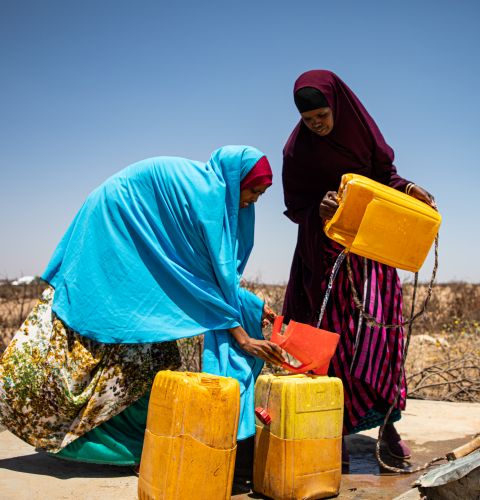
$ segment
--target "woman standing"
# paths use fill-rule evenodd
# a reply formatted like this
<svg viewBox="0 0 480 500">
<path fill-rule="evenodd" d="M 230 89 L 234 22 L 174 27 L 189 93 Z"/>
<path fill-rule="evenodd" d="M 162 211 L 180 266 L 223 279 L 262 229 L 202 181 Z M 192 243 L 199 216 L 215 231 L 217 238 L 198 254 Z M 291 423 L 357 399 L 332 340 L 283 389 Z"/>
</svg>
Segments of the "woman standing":
<svg viewBox="0 0 480 500">
<path fill-rule="evenodd" d="M 425 190 L 399 176 L 393 163 L 394 155 L 374 121 L 356 96 L 340 78 L 330 71 L 314 70 L 303 74 L 296 80 L 293 98 L 302 118 L 291 134 L 284 148 L 283 183 L 287 217 L 298 225 L 298 237 L 284 304 L 284 318 L 316 325 L 321 305 L 334 262 L 343 248 L 325 236 L 323 229 L 324 221 L 331 218 L 338 206 L 336 192 L 343 174 L 350 173 L 360 174 L 402 191 L 430 204 L 434 200 Z M 345 403 L 344 435 L 381 425 L 388 409 L 397 393 L 404 339 L 402 327 L 390 330 L 357 323 L 359 315 L 355 308 L 345 267 L 339 270 L 320 328 L 340 333 L 341 339 L 331 364 L 331 374 L 342 379 L 344 385 Z M 365 263 L 361 257 L 350 254 L 355 287 L 363 292 L 364 278 L 368 284 L 366 311 L 385 324 L 402 323 L 402 294 L 400 281 L 394 268 L 369 260 Z M 405 408 L 406 386 L 404 377 L 401 383 L 401 396 L 383 433 L 390 455 L 407 459 L 411 453 L 396 431 L 393 422 L 400 418 L 400 411 Z M 344 446 L 344 462 L 348 462 L 348 452 Z"/>
<path fill-rule="evenodd" d="M 134 465 L 140 462 L 148 403 L 148 392 L 157 370 L 179 367 L 180 361 L 175 339 L 205 334 L 205 372 L 236 377 L 241 387 L 241 418 L 238 438 L 244 439 L 254 434 L 253 384 L 264 362 L 281 363 L 280 348 L 262 338 L 261 326 L 264 304 L 258 297 L 240 287 L 240 277 L 253 246 L 254 222 L 254 204 L 272 182 L 271 168 L 262 152 L 247 146 L 226 146 L 215 151 L 207 163 L 172 157 L 151 158 L 134 164 L 114 175 L 89 195 L 56 249 L 43 277 L 49 285 L 40 301 L 9 345 L 0 362 L 0 419 L 9 430 L 35 447 L 68 459 L 122 465 Z"/>
</svg>

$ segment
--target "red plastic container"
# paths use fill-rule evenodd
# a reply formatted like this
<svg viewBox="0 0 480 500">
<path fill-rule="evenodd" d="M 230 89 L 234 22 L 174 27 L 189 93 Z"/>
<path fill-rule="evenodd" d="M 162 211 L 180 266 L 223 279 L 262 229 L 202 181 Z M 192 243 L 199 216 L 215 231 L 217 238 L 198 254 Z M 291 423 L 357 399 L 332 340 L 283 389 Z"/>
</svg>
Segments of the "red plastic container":
<svg viewBox="0 0 480 500">
<path fill-rule="evenodd" d="M 283 316 L 277 316 L 274 322 L 271 340 L 273 342 L 302 363 L 300 367 L 295 367 L 286 362 L 281 366 L 293 373 L 305 373 L 310 371 L 318 375 L 327 375 L 329 364 L 338 344 L 340 336 L 336 333 L 331 332 L 317 328 L 306 324 L 290 321 L 282 335 L 281 330 L 283 323 Z"/>
</svg>

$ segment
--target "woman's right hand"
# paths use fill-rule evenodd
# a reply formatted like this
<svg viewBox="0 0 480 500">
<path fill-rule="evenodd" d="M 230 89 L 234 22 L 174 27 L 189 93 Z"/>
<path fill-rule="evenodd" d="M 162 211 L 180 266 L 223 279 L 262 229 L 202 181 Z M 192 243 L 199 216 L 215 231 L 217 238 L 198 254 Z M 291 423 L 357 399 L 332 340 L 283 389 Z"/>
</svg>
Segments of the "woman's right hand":
<svg viewBox="0 0 480 500">
<path fill-rule="evenodd" d="M 327 219 L 331 219 L 335 213 L 339 206 L 337 200 L 339 194 L 335 191 L 328 191 L 322 200 L 319 206 L 319 214 L 321 218 L 325 220 Z"/>
</svg>

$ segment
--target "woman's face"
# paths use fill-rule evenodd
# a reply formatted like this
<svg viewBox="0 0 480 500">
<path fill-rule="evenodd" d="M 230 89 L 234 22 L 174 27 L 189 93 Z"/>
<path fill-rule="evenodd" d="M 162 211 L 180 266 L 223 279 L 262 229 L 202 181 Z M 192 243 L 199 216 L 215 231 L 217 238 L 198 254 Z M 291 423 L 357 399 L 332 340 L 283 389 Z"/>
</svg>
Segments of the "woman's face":
<svg viewBox="0 0 480 500">
<path fill-rule="evenodd" d="M 240 201 L 239 205 L 240 209 L 248 207 L 252 203 L 256 203 L 261 195 L 267 190 L 269 186 L 263 185 L 258 186 L 254 186 L 240 191 Z"/>
<path fill-rule="evenodd" d="M 301 113 L 301 116 L 304 123 L 311 131 L 320 136 L 325 136 L 329 134 L 332 130 L 334 125 L 332 109 L 329 107 L 324 107 Z"/>
</svg>

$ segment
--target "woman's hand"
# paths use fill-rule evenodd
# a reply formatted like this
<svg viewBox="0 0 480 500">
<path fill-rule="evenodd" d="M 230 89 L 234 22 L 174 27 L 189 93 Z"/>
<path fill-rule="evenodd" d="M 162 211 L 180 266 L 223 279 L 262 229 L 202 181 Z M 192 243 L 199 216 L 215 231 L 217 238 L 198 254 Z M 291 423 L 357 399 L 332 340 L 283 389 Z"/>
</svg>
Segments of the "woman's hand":
<svg viewBox="0 0 480 500">
<path fill-rule="evenodd" d="M 241 326 L 237 326 L 237 327 L 229 329 L 230 332 L 235 339 L 242 350 L 253 356 L 255 356 L 268 362 L 277 365 L 281 365 L 284 361 L 281 348 L 277 345 L 267 340 L 260 340 L 251 338 Z"/>
<path fill-rule="evenodd" d="M 263 328 L 269 325 L 267 324 L 269 323 L 273 324 L 275 320 L 276 315 L 273 311 L 273 310 L 269 308 L 266 304 L 264 304 L 262 316 L 262 326 Z"/>
<path fill-rule="evenodd" d="M 416 184 L 412 184 L 408 190 L 408 194 L 413 197 L 427 204 L 436 209 L 436 204 L 433 196 L 424 189 Z"/>
<path fill-rule="evenodd" d="M 257 357 L 267 362 L 277 365 L 282 365 L 284 361 L 281 348 L 277 345 L 267 340 L 258 340 L 250 337 L 250 338 L 242 343 L 239 343 L 240 348 L 249 354 Z"/>
<path fill-rule="evenodd" d="M 319 206 L 319 214 L 322 219 L 331 219 L 335 213 L 339 206 L 337 201 L 338 193 L 335 191 L 328 191 L 322 200 Z"/>
</svg>

